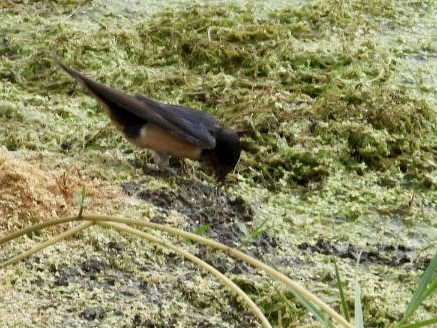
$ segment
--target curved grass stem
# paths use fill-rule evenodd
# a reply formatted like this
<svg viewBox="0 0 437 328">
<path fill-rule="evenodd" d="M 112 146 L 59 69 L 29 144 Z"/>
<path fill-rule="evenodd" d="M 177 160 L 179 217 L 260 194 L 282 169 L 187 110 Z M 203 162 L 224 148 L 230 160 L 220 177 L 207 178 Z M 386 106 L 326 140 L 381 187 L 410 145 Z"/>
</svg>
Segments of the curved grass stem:
<svg viewBox="0 0 437 328">
<path fill-rule="evenodd" d="M 33 232 L 38 231 L 47 227 L 48 227 L 64 223 L 78 221 L 85 221 L 81 218 L 77 217 L 66 217 L 68 218 L 64 218 L 52 220 L 37 224 L 30 226 L 9 234 L 4 237 L 0 239 L 0 245 L 1 245 L 9 241 L 17 238 L 23 235 Z"/>
<path fill-rule="evenodd" d="M 71 229 L 52 238 L 38 244 L 34 247 L 10 259 L 0 263 L 0 268 L 16 263 L 23 259 L 32 255 L 43 249 L 52 245 L 72 235 L 93 225 L 94 225 L 94 222 L 89 221 L 81 224 Z"/>
<path fill-rule="evenodd" d="M 167 241 L 145 232 L 135 229 L 123 224 L 101 221 L 98 224 L 104 227 L 111 228 L 111 227 L 121 232 L 134 235 L 146 240 L 160 245 L 167 249 L 169 249 L 189 260 L 213 275 L 236 294 L 241 297 L 261 323 L 264 328 L 273 328 L 263 313 L 247 294 L 243 291 L 232 281 L 213 267 L 189 252 Z"/>
<path fill-rule="evenodd" d="M 13 234 L 14 237 L 7 236 L 0 240 L 0 244 L 29 232 L 44 228 L 46 227 L 71 221 L 84 220 L 93 221 L 94 223 L 113 222 L 141 226 L 151 229 L 163 231 L 173 235 L 177 235 L 206 245 L 224 252 L 231 256 L 249 264 L 265 272 L 274 279 L 283 283 L 288 287 L 299 294 L 327 314 L 343 327 L 353 328 L 353 325 L 315 295 L 299 284 L 273 268 L 250 256 L 238 250 L 196 234 L 170 227 L 154 223 L 110 216 L 92 215 L 86 215 L 81 218 L 75 217 L 54 220 L 39 224 L 29 228 L 23 229 Z M 2 266 L 6 265 L 3 262 Z"/>
<path fill-rule="evenodd" d="M 352 328 L 354 326 L 346 321 L 342 316 L 312 293 L 298 283 L 292 280 L 283 274 L 277 271 L 271 267 L 252 257 L 236 249 L 232 248 L 220 243 L 206 238 L 196 234 L 150 222 L 140 222 L 135 220 L 122 218 L 101 216 L 92 216 L 88 215 L 83 217 L 83 219 L 90 220 L 94 220 L 95 222 L 106 221 L 110 221 L 128 224 L 140 225 L 152 229 L 161 230 L 173 235 L 178 235 L 183 237 L 223 251 L 235 258 L 245 262 L 267 273 L 276 280 L 280 281 L 293 290 L 300 294 L 309 301 L 318 307 L 344 327 Z"/>
</svg>

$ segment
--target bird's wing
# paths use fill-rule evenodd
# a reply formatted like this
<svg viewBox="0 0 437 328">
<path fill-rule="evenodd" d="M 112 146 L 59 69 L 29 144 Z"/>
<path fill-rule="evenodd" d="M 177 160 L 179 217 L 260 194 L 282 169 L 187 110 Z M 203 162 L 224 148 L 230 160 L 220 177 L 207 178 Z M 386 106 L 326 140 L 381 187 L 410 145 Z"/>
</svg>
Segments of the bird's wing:
<svg viewBox="0 0 437 328">
<path fill-rule="evenodd" d="M 174 131 L 177 135 L 184 138 L 188 137 L 198 140 L 194 143 L 204 149 L 211 149 L 215 147 L 216 143 L 215 132 L 221 125 L 219 121 L 211 115 L 202 111 L 182 106 L 177 105 L 163 104 L 158 102 L 143 95 L 137 94 L 134 96 L 141 101 L 146 106 L 163 118 L 170 124 L 178 128 Z"/>
<path fill-rule="evenodd" d="M 111 111 L 111 105 L 125 110 L 150 123 L 155 124 L 167 130 L 171 133 L 203 149 L 214 149 L 216 142 L 214 132 L 220 124 L 214 117 L 206 113 L 193 109 L 181 106 L 162 104 L 154 100 L 141 95 L 131 96 L 120 91 L 95 81 L 76 70 L 69 67 L 62 63 L 58 63 L 65 71 L 78 80 L 102 103 Z"/>
</svg>

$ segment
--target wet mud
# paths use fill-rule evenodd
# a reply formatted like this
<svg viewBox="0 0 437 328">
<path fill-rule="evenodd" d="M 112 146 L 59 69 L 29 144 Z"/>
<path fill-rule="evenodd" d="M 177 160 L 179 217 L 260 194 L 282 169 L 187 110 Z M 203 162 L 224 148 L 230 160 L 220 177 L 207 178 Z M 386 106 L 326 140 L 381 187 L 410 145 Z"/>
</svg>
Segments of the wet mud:
<svg viewBox="0 0 437 328">
<path fill-rule="evenodd" d="M 278 239 L 265 230 L 250 237 L 250 232 L 253 228 L 254 214 L 252 207 L 242 197 L 229 194 L 220 187 L 212 186 L 202 182 L 185 180 L 180 179 L 178 190 L 171 190 L 167 188 L 156 189 L 152 190 L 135 182 L 127 182 L 122 184 L 123 190 L 128 194 L 156 206 L 161 210 L 161 214 L 154 217 L 152 221 L 159 223 L 165 223 L 165 217 L 171 210 L 179 212 L 187 219 L 188 226 L 190 231 L 198 232 L 202 230 L 202 235 L 232 247 L 236 247 L 250 255 L 262 259 L 263 255 L 275 253 L 278 246 Z M 210 248 L 203 245 L 198 245 L 196 256 L 197 256 L 223 273 L 251 273 L 256 270 L 245 264 L 237 262 L 225 254 L 212 252 Z"/>
<path fill-rule="evenodd" d="M 37 280 L 31 282 L 32 287 L 44 290 L 85 290 L 96 293 L 100 291 L 113 296 L 115 302 L 141 299 L 143 303 L 149 306 L 154 315 L 150 315 L 141 311 L 133 314 L 116 308 L 94 304 L 84 307 L 71 307 L 70 312 L 75 314 L 76 318 L 71 320 L 79 320 L 86 325 L 103 321 L 107 317 L 117 317 L 125 321 L 128 317 L 132 327 L 176 327 L 186 314 L 169 311 L 166 307 L 176 294 L 189 304 L 191 313 L 188 319 L 194 327 L 215 327 L 214 321 L 202 315 L 203 311 L 216 301 L 215 296 L 200 292 L 194 287 L 197 292 L 193 294 L 193 285 L 190 283 L 195 266 L 189 262 L 181 262 L 181 258 L 171 253 L 165 256 L 165 266 L 158 265 L 152 261 L 147 261 L 137 267 L 138 271 L 134 272 L 118 267 L 117 262 L 120 257 L 132 257 L 131 261 L 140 254 L 130 254 L 129 249 L 125 248 L 115 240 L 106 243 L 106 257 L 89 256 L 77 261 L 54 264 L 49 267 L 45 266 L 40 257 L 36 256 L 27 260 L 26 264 L 29 268 L 41 271 L 47 271 L 49 279 Z M 235 307 L 241 309 L 240 315 L 222 309 L 223 322 L 234 322 L 236 327 L 246 328 L 251 327 L 257 327 L 256 320 L 252 315 L 246 312 L 237 301 L 233 300 L 231 295 L 230 302 L 235 302 Z M 181 266 L 184 270 L 185 274 L 181 274 Z M 144 252 L 143 256 L 147 256 Z"/>
<path fill-rule="evenodd" d="M 429 259 L 422 260 L 418 260 L 416 253 L 414 249 L 401 245 L 395 245 L 373 244 L 367 243 L 366 247 L 359 247 L 350 243 L 341 241 L 331 241 L 323 239 L 319 239 L 313 244 L 305 242 L 296 246 L 301 250 L 328 255 L 331 255 L 342 258 L 348 258 L 357 261 L 362 264 L 379 264 L 394 267 L 400 266 L 409 263 L 418 269 L 425 269 L 429 263 Z"/>
<path fill-rule="evenodd" d="M 232 247 L 241 246 L 242 241 L 247 239 L 247 233 L 241 228 L 241 224 L 245 225 L 249 231 L 253 228 L 254 212 L 251 206 L 240 196 L 233 195 L 229 194 L 219 186 L 212 186 L 202 182 L 185 180 L 181 179 L 178 183 L 178 190 L 171 190 L 167 188 L 153 189 L 148 189 L 147 187 L 135 182 L 127 182 L 122 184 L 122 188 L 127 194 L 140 199 L 157 207 L 162 211 L 162 216 L 167 215 L 171 210 L 176 211 L 183 215 L 187 221 L 192 232 L 204 228 L 206 236 Z M 266 232 L 262 233 L 251 239 L 246 246 L 256 246 L 258 255 L 270 252 L 277 246 L 277 239 Z M 157 216 L 151 219 L 156 222 L 165 222 L 165 217 Z"/>
</svg>

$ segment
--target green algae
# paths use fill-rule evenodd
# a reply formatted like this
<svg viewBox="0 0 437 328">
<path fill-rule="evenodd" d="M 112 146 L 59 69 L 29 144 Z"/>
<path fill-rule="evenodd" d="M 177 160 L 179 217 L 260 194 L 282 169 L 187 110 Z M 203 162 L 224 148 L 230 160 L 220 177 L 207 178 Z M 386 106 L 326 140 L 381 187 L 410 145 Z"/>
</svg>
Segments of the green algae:
<svg viewBox="0 0 437 328">
<path fill-rule="evenodd" d="M 6 18 L 2 22 L 0 81 L 2 96 L 0 102 L 0 143 L 9 150 L 51 151 L 58 154 L 58 159 L 50 159 L 56 166 L 66 156 L 117 182 L 142 176 L 138 169 L 148 156 L 132 147 L 113 131 L 100 107 L 55 66 L 54 56 L 102 81 L 130 92 L 141 92 L 160 100 L 188 105 L 211 112 L 234 126 L 242 135 L 244 150 L 239 166 L 231 179 L 235 184 L 228 190 L 243 195 L 260 208 L 259 221 L 269 221 L 269 227 L 282 241 L 278 256 L 290 260 L 291 266 L 280 264 L 282 268 L 337 304 L 332 264 L 325 255 L 301 253 L 295 245 L 323 238 L 349 241 L 364 248 L 370 242 L 408 245 L 419 252 L 418 261 L 424 261 L 433 250 L 431 243 L 435 237 L 436 169 L 436 130 L 435 89 L 415 79 L 413 87 L 398 78 L 412 69 L 408 59 L 419 54 L 428 62 L 437 48 L 429 35 L 417 44 L 401 34 L 388 42 L 385 35 L 417 25 L 437 10 L 435 1 L 399 3 L 395 1 L 356 1 L 320 0 L 289 8 L 274 9 L 266 12 L 254 6 L 244 7 L 237 4 L 215 5 L 195 5 L 179 10 L 165 10 L 147 17 L 124 16 L 108 12 L 89 1 L 32 2 L 33 14 L 20 5 L 2 9 Z M 399 316 L 419 273 L 412 262 L 408 267 L 389 268 L 377 265 L 356 269 L 363 288 L 366 322 L 373 327 L 385 327 Z M 316 326 L 296 302 L 292 310 L 269 284 L 260 283 L 253 293 L 268 314 L 277 321 L 281 312 L 284 325 L 298 322 Z M 221 311 L 232 313 L 232 301 L 220 302 L 224 294 L 213 292 L 218 286 L 199 278 L 193 284 L 202 285 L 209 293 L 196 296 L 192 285 L 176 292 L 196 309 L 208 303 L 216 325 L 226 326 L 217 314 Z M 144 254 L 135 253 L 120 264 L 120 269 L 142 277 L 137 265 Z M 171 306 L 172 298 L 166 293 L 165 320 L 188 308 L 184 305 Z M 155 253 L 155 249 L 141 243 L 136 248 L 147 249 L 147 258 L 163 265 L 168 260 Z M 102 250 L 106 239 L 99 231 L 87 242 Z M 354 264 L 345 260 L 340 266 L 349 281 L 353 281 Z M 121 211 L 152 217 L 147 207 L 127 209 L 120 204 Z M 46 285 L 40 294 L 61 299 L 62 293 L 53 292 Z M 250 292 L 258 277 L 252 277 L 242 282 Z M 169 273 L 156 280 L 171 289 L 174 285 L 166 284 Z M 81 298 L 89 300 L 97 295 L 81 290 Z M 118 318 L 113 313 L 104 319 L 102 325 Z M 436 307 L 430 302 L 424 311 L 432 314 Z M 20 271 L 7 276 L 19 281 Z M 205 174 L 191 172 L 193 176 L 205 178 Z M 163 314 L 153 306 L 155 317 Z M 147 182 L 156 185 L 162 183 L 153 179 Z M 181 217 L 171 219 L 180 224 Z M 87 307 L 84 300 L 78 307 Z M 214 301 L 222 306 L 213 308 Z"/>
</svg>

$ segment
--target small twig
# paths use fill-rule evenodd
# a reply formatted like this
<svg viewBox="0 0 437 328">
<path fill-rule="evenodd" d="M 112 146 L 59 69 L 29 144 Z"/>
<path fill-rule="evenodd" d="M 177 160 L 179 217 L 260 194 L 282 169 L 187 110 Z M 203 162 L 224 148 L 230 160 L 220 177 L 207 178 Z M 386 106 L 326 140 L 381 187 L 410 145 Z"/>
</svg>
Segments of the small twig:
<svg viewBox="0 0 437 328">
<path fill-rule="evenodd" d="M 80 194 L 79 203 L 80 208 L 79 209 L 78 218 L 82 218 L 83 210 L 86 204 L 85 203 L 85 194 L 86 196 L 85 186 L 84 188 L 83 186 Z"/>
<path fill-rule="evenodd" d="M 210 42 L 214 41 L 212 40 L 211 29 L 213 28 L 209 27 L 208 26 L 207 32 L 208 42 L 212 43 Z"/>
</svg>

